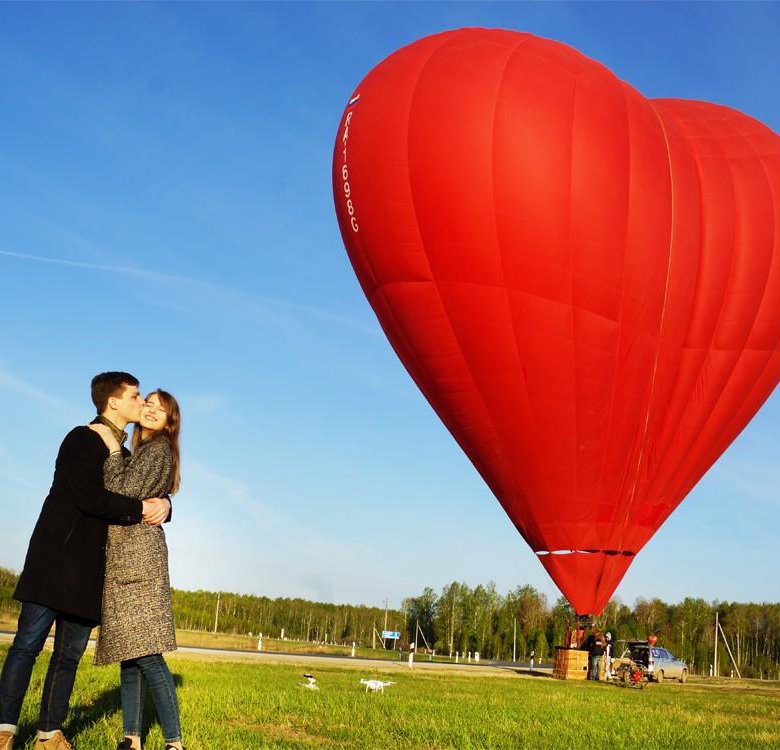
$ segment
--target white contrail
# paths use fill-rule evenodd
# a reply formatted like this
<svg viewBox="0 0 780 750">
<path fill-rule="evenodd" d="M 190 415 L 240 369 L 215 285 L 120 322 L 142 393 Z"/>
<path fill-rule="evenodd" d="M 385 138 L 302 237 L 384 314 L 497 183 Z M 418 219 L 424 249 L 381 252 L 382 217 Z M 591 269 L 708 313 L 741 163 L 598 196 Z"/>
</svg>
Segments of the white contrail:
<svg viewBox="0 0 780 750">
<path fill-rule="evenodd" d="M 48 409 L 52 409 L 72 419 L 78 416 L 80 411 L 78 406 L 57 396 L 48 390 L 41 389 L 6 369 L 4 361 L 0 361 L 0 387 L 28 399 L 44 404 Z"/>
<path fill-rule="evenodd" d="M 130 275 L 169 283 L 174 282 L 210 292 L 224 305 L 262 306 L 295 312 L 356 330 L 373 337 L 380 337 L 380 332 L 377 326 L 367 325 L 362 322 L 349 317 L 320 308 L 289 301 L 266 297 L 257 297 L 220 285 L 185 276 L 169 274 L 132 267 L 107 265 L 49 257 L 4 250 L 0 250 L 0 256 L 15 258 L 24 260 L 109 273 Z"/>
<path fill-rule="evenodd" d="M 10 257 L 44 263 L 98 271 L 131 275 L 162 280 L 172 280 L 194 284 L 200 284 L 204 283 L 188 277 L 177 276 L 131 267 L 117 266 L 76 261 L 15 252 L 0 249 L 0 255 Z"/>
</svg>

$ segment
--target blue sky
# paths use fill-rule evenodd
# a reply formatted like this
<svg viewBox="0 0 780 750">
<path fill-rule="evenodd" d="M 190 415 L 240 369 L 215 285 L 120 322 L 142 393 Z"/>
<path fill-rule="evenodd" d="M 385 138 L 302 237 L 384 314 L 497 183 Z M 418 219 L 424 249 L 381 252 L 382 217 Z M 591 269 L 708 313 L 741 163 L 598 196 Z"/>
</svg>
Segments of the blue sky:
<svg viewBox="0 0 780 750">
<path fill-rule="evenodd" d="M 353 275 L 335 222 L 330 183 L 332 146 L 345 101 L 368 70 L 396 49 L 432 32 L 472 25 L 505 27 L 561 40 L 602 62 L 646 95 L 706 99 L 741 109 L 780 132 L 780 4 L 566 3 L 10 4 L 0 4 L 0 313 L 0 385 L 5 395 L 6 426 L 0 435 L 0 507 L 5 531 L 0 564 L 18 571 L 49 483 L 58 445 L 66 431 L 90 418 L 89 379 L 103 369 L 128 369 L 142 379 L 142 388 L 164 387 L 180 397 L 184 414 L 183 486 L 168 533 L 174 586 L 378 604 L 456 580 L 496 583 L 500 591 L 529 582 L 555 600 L 558 591 L 395 358 Z M 780 403 L 775 395 L 638 557 L 616 593 L 629 604 L 639 595 L 677 601 L 688 595 L 725 600 L 779 601 L 778 554 Z"/>
</svg>

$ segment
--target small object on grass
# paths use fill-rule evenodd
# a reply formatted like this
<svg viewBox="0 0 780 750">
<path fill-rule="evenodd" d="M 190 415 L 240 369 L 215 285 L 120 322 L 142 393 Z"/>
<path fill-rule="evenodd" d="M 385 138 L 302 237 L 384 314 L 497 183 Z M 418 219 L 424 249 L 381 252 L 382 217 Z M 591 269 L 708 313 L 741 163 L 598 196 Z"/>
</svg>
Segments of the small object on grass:
<svg viewBox="0 0 780 750">
<path fill-rule="evenodd" d="M 319 688 L 316 684 L 316 679 L 313 674 L 306 673 L 302 676 L 308 681 L 305 683 L 301 683 L 301 686 L 311 690 L 319 690 Z"/>
<path fill-rule="evenodd" d="M 365 679 L 361 679 L 360 682 L 365 685 L 365 692 L 384 692 L 384 687 L 392 685 L 396 683 L 389 681 L 385 681 L 374 679 L 367 680 Z"/>
</svg>

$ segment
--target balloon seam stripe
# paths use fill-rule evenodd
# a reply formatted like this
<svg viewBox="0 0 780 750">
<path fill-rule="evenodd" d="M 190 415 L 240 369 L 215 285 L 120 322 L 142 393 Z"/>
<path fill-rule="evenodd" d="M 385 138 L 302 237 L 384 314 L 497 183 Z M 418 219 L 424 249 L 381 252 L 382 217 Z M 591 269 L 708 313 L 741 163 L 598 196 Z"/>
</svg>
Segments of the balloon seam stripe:
<svg viewBox="0 0 780 750">
<path fill-rule="evenodd" d="M 617 385 L 620 365 L 618 356 L 627 326 L 625 319 L 626 278 L 628 263 L 627 251 L 631 211 L 631 201 L 626 199 L 623 242 L 623 257 L 622 280 L 618 321 L 618 335 L 615 347 L 615 364 L 613 370 L 612 388 L 610 399 L 606 446 L 598 476 L 601 483 L 605 470 L 616 408 Z M 628 160 L 626 182 L 630 193 L 632 170 L 632 113 L 627 92 L 629 88 L 625 82 L 618 81 L 624 106 Z M 610 560 L 604 557 L 593 587 L 594 614 L 604 607 L 600 604 L 606 565 Z M 617 507 L 607 539 L 614 540 L 616 526 L 618 522 L 620 506 Z M 622 551 L 622 537 L 620 543 L 615 546 L 618 552 Z"/>
<path fill-rule="evenodd" d="M 572 365 L 572 380 L 574 388 L 573 428 L 572 434 L 578 436 L 577 387 L 577 365 L 575 333 L 574 279 L 575 260 L 572 239 L 572 213 L 574 173 L 575 141 L 578 93 L 580 92 L 580 75 L 583 65 L 578 61 L 574 81 L 569 138 L 569 161 L 568 181 L 566 193 L 567 199 L 566 211 L 567 245 L 569 252 L 569 295 L 571 322 L 571 344 L 570 353 Z M 579 470 L 577 450 L 578 441 L 576 437 L 572 443 L 574 476 L 573 481 L 575 496 L 579 495 Z"/>
<path fill-rule="evenodd" d="M 772 248 L 771 258 L 762 292 L 761 299 L 756 307 L 755 314 L 749 330 L 745 337 L 745 342 L 749 341 L 763 304 L 768 289 L 771 270 L 776 261 L 775 247 L 777 243 L 777 220 L 774 207 L 776 203 L 772 200 L 773 207 Z M 754 388 L 772 362 L 771 353 L 767 361 L 754 378 L 750 389 L 747 393 L 739 407 L 734 409 L 732 418 L 724 426 L 724 431 L 727 437 L 732 435 L 735 421 L 740 415 L 744 404 L 749 398 Z M 709 424 L 713 413 L 720 402 L 735 371 L 745 352 L 753 350 L 743 348 L 738 357 L 725 383 L 714 404 L 709 416 L 705 422 L 704 427 Z M 762 159 L 747 139 L 740 132 L 735 135 L 745 142 L 748 147 L 752 152 L 752 156 L 759 164 L 766 179 L 770 194 L 775 198 L 771 180 Z M 716 448 L 706 455 L 716 454 L 710 466 L 725 452 L 731 443 L 745 428 L 750 420 L 744 424 L 738 428 L 736 433 L 723 447 L 719 447 L 725 440 L 724 438 L 716 444 Z M 691 484 L 690 479 L 691 472 L 688 472 L 684 486 Z M 780 340 L 780 331 L 775 344 L 775 351 Z M 672 514 L 675 506 L 667 516 Z M 727 162 L 731 165 L 731 158 Z M 735 231 L 735 243 L 737 233 Z M 735 209 L 735 214 L 739 213 Z M 715 332 L 712 337 L 715 338 Z"/>
<path fill-rule="evenodd" d="M 740 223 L 736 204 L 737 190 L 731 158 L 722 151 L 722 147 L 718 144 L 721 156 L 727 167 L 731 188 L 731 202 L 735 225 L 732 235 L 732 250 L 729 270 L 716 321 L 712 331 L 707 349 L 708 355 L 712 352 L 717 350 L 714 345 L 727 303 L 728 296 L 739 254 L 738 231 Z M 741 353 L 732 367 L 730 372 L 723 382 L 723 387 L 708 411 L 708 415 L 703 420 L 699 419 L 696 435 L 689 444 L 687 450 L 683 451 L 672 472 L 667 474 L 667 480 L 663 486 L 665 488 L 674 483 L 674 479 L 682 475 L 686 480 L 683 486 L 687 486 L 688 481 L 691 471 L 684 473 L 685 467 L 685 460 L 693 453 L 693 449 L 700 444 L 702 435 L 711 421 L 712 415 L 726 390 L 735 369 L 741 358 Z M 695 384 L 699 383 L 706 362 L 705 358 L 696 377 Z M 717 122 L 727 123 L 726 118 L 720 118 Z M 673 511 L 679 503 L 675 503 Z M 699 163 L 697 158 L 696 163 L 698 168 Z M 683 418 L 688 409 L 683 412 Z"/>
<path fill-rule="evenodd" d="M 617 387 L 620 365 L 618 355 L 623 338 L 624 331 L 626 327 L 623 321 L 623 316 L 625 300 L 625 293 L 626 255 L 625 250 L 629 224 L 630 204 L 627 199 L 626 204 L 625 229 L 624 242 L 622 287 L 621 291 L 619 313 L 617 319 L 618 331 L 617 340 L 615 344 L 615 363 L 613 368 L 612 381 L 609 409 L 609 421 L 607 427 L 607 435 L 602 463 L 599 473 L 600 482 L 605 470 L 610 443 L 612 430 L 615 423 L 616 412 L 619 412 L 619 406 L 616 407 Z M 621 91 L 625 105 L 627 138 L 629 151 L 628 184 L 630 189 L 631 162 L 630 153 L 631 140 L 630 136 L 631 124 L 630 112 L 626 95 L 626 84 L 620 81 Z M 612 539 L 618 522 L 619 512 L 616 512 L 607 538 Z M 594 596 L 598 588 L 598 582 L 594 590 Z"/>
<path fill-rule="evenodd" d="M 411 162 L 409 153 L 410 135 L 415 101 L 420 82 L 426 69 L 431 63 L 435 55 L 439 53 L 448 43 L 457 44 L 457 38 L 446 36 L 441 43 L 429 53 L 427 58 L 420 68 L 411 93 L 406 138 L 407 157 L 406 161 L 411 205 L 424 254 L 431 274 L 433 286 L 436 290 L 440 305 L 449 325 L 450 331 L 472 383 L 475 387 L 477 382 L 471 365 L 465 355 L 449 310 L 445 303 L 438 284 L 432 272 L 431 261 L 425 249 L 425 244 L 417 204 L 410 166 Z M 478 388 L 473 388 L 479 396 L 482 409 L 492 430 L 493 436 L 493 449 L 501 441 L 497 440 L 499 433 L 496 426 L 494 417 L 488 408 L 485 398 Z M 452 434 L 458 444 L 461 444 L 455 433 L 439 411 L 434 408 L 435 412 L 439 415 L 448 431 Z M 466 450 L 467 457 L 480 475 L 483 475 Z M 423 390 L 423 395 L 428 399 Z"/>
<path fill-rule="evenodd" d="M 512 303 L 509 286 L 507 282 L 506 269 L 502 247 L 497 214 L 495 210 L 496 202 L 496 131 L 500 94 L 510 65 L 520 49 L 527 47 L 529 37 L 524 37 L 517 41 L 507 56 L 501 71 L 498 77 L 491 129 L 491 179 L 493 211 L 493 222 L 497 255 L 503 281 L 504 298 L 506 302 L 509 327 L 513 332 L 512 339 L 517 358 L 518 379 L 522 386 L 525 396 L 526 413 L 532 416 L 532 404 L 526 376 L 523 368 L 521 352 L 513 322 Z M 528 533 L 530 526 L 535 538 L 541 538 L 541 533 L 535 520 L 531 517 L 524 517 L 522 521 L 524 539 Z M 525 506 L 524 496 L 521 504 Z"/>
<path fill-rule="evenodd" d="M 679 425 L 683 422 L 686 413 L 696 387 L 696 380 L 692 380 L 691 390 L 687 394 L 685 398 L 681 396 L 677 398 L 678 392 L 677 388 L 673 389 L 668 402 L 673 403 L 678 400 L 683 403 L 675 426 L 670 423 L 668 417 L 664 418 L 665 430 L 673 430 L 674 436 L 678 434 Z M 696 299 L 701 278 L 701 267 L 700 263 L 697 267 L 697 290 L 691 305 L 685 337 L 680 347 L 681 352 L 691 351 L 695 349 L 684 345 L 689 338 L 696 308 Z M 698 204 L 700 212 L 704 212 L 704 194 L 702 174 L 698 160 L 693 158 L 698 190 Z M 665 460 L 675 440 L 670 439 L 665 441 L 666 446 L 656 462 L 660 465 L 665 465 Z M 699 227 L 698 250 L 700 260 L 703 253 L 704 243 L 704 228 L 700 216 Z M 691 147 L 691 139 L 683 126 L 679 123 L 679 119 L 674 117 L 682 136 L 689 148 Z M 669 472 L 665 472 L 662 476 L 663 482 L 660 488 L 665 489 L 668 485 Z M 657 489 L 659 477 L 655 477 L 651 482 L 651 488 Z M 696 350 L 707 351 L 710 347 L 695 347 Z M 678 374 L 682 363 L 682 356 L 678 365 Z"/>
<path fill-rule="evenodd" d="M 658 122 L 663 135 L 669 170 L 670 202 L 670 227 L 668 253 L 661 317 L 659 322 L 657 342 L 642 434 L 640 441 L 640 447 L 634 472 L 633 482 L 620 535 L 620 540 L 617 548 L 622 549 L 629 520 L 635 503 L 638 486 L 639 476 L 645 456 L 646 450 L 645 442 L 649 428 L 650 416 L 653 409 L 653 402 L 658 371 L 658 365 L 662 345 L 671 274 L 672 262 L 675 246 L 673 228 L 675 224 L 675 186 L 673 165 L 668 134 L 663 120 L 651 100 L 649 104 Z"/>
</svg>

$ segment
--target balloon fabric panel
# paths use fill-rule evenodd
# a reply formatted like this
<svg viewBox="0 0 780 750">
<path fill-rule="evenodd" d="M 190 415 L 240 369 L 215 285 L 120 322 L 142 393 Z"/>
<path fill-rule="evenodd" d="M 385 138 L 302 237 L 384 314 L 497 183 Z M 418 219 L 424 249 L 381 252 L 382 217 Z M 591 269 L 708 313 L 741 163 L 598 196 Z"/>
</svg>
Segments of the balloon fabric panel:
<svg viewBox="0 0 780 750">
<path fill-rule="evenodd" d="M 427 37 L 396 52 L 372 70 L 357 88 L 340 123 L 334 154 L 333 188 L 342 236 L 359 281 L 396 354 L 572 605 L 580 613 L 599 614 L 641 548 L 756 412 L 780 378 L 780 265 L 777 227 L 780 192 L 779 137 L 755 120 L 722 106 L 676 100 L 649 100 L 597 63 L 563 44 L 508 30 L 466 29 Z"/>
</svg>

